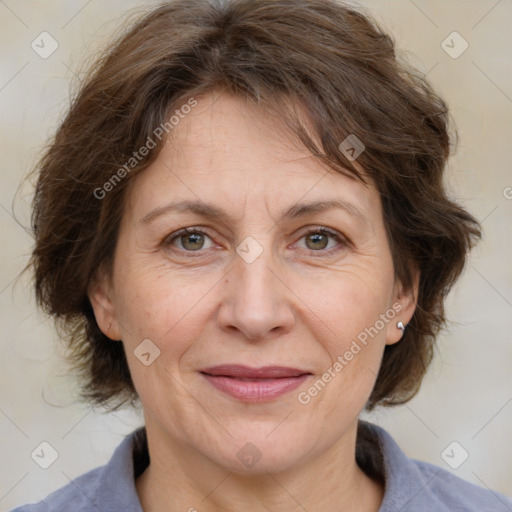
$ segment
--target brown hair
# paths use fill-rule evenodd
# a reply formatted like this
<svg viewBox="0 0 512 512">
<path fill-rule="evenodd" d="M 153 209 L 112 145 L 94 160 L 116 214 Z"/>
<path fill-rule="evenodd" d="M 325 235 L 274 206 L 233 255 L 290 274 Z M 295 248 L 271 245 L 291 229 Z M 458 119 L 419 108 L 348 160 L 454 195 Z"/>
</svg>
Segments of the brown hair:
<svg viewBox="0 0 512 512">
<path fill-rule="evenodd" d="M 478 221 L 447 197 L 443 183 L 443 172 L 450 150 L 447 107 L 424 78 L 396 58 L 393 41 L 366 15 L 332 0 L 177 0 L 157 6 L 131 26 L 94 64 L 36 169 L 38 176 L 33 206 L 32 223 L 36 241 L 32 259 L 38 303 L 55 318 L 70 347 L 69 361 L 82 378 L 81 398 L 114 409 L 129 400 L 133 403 L 138 399 L 131 379 L 122 342 L 111 341 L 99 330 L 86 292 L 99 267 L 111 268 L 127 185 L 155 159 L 163 143 L 158 138 L 147 156 L 124 173 L 118 171 L 152 135 L 186 99 L 216 89 L 276 110 L 304 146 L 334 170 L 366 181 L 339 143 L 354 134 L 366 147 L 356 160 L 375 183 L 381 195 L 385 222 L 397 277 L 406 287 L 411 287 L 410 261 L 415 262 L 421 272 L 417 308 L 401 342 L 385 348 L 382 365 L 367 407 L 404 403 L 415 395 L 432 357 L 434 339 L 445 323 L 444 298 L 464 267 L 467 252 L 480 235 Z M 312 137 L 289 99 L 304 107 L 316 141 Z M 98 198 L 98 191 L 116 174 L 123 177 Z"/>
</svg>

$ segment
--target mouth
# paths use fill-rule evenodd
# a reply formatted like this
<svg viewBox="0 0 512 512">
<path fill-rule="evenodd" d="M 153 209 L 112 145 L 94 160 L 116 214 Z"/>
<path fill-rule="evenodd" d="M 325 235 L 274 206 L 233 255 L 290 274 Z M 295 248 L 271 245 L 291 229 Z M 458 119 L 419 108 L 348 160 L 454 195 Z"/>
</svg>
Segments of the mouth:
<svg viewBox="0 0 512 512">
<path fill-rule="evenodd" d="M 289 393 L 301 385 L 312 373 L 302 369 L 279 366 L 271 366 L 256 368 L 240 365 L 221 365 L 200 370 L 200 374 L 216 389 L 232 397 L 245 402 L 262 402 L 269 401 Z"/>
</svg>

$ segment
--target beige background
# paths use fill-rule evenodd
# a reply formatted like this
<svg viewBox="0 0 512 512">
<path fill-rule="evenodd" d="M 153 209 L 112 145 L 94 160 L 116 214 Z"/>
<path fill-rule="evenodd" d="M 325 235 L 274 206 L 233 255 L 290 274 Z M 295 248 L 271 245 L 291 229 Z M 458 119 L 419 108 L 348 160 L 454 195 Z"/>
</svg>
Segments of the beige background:
<svg viewBox="0 0 512 512">
<path fill-rule="evenodd" d="M 449 168 L 449 183 L 454 195 L 483 222 L 485 236 L 449 301 L 449 314 L 455 323 L 439 340 L 436 358 L 419 395 L 406 406 L 373 414 L 371 419 L 387 428 L 409 456 L 437 464 L 474 483 L 512 495 L 512 345 L 511 341 L 512 319 L 511 223 L 512 217 L 512 68 L 510 54 L 512 43 L 512 0 L 460 1 L 397 0 L 384 2 L 366 1 L 361 3 L 392 33 L 413 64 L 426 74 L 450 105 L 461 136 L 460 147 Z M 0 374 L 0 511 L 4 511 L 24 502 L 39 500 L 87 470 L 105 463 L 123 436 L 142 423 L 140 416 L 129 411 L 106 415 L 74 402 L 72 380 L 56 377 L 62 367 L 58 342 L 51 323 L 36 311 L 27 275 L 12 282 L 26 263 L 32 240 L 23 227 L 28 225 L 30 186 L 25 185 L 13 199 L 23 176 L 30 170 L 45 139 L 51 134 L 68 104 L 69 88 L 85 57 L 104 44 L 127 8 L 151 6 L 151 2 L 82 0 L 55 1 L 1 0 L 0 5 L 0 51 L 1 165 L 0 208 L 1 249 L 0 262 L 1 367 Z M 58 451 L 58 460 L 46 471 L 31 460 L 31 453 L 44 440 Z M 43 59 L 30 48 L 33 40 L 43 31 L 48 31 L 60 46 L 49 58 Z M 454 440 L 470 453 L 468 459 L 457 469 L 450 469 L 440 454 Z M 470 44 L 467 50 L 455 60 L 444 51 L 440 43 L 455 30 Z M 462 40 L 454 40 L 452 52 L 461 48 Z"/>
</svg>

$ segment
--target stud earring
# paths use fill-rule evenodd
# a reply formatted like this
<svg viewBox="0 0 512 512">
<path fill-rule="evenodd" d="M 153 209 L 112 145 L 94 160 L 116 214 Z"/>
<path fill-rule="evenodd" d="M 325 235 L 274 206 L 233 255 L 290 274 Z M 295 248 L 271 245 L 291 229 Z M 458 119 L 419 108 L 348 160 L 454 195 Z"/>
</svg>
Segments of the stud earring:
<svg viewBox="0 0 512 512">
<path fill-rule="evenodd" d="M 405 327 L 402 321 L 399 321 L 397 324 L 397 328 L 401 330 L 403 333 L 405 329 Z"/>
</svg>

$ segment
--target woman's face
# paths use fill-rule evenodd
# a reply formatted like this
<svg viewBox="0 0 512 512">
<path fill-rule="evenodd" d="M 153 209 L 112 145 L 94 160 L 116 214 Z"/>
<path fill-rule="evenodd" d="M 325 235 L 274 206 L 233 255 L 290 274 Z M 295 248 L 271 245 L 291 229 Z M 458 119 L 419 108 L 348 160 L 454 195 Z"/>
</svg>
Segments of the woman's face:
<svg viewBox="0 0 512 512">
<path fill-rule="evenodd" d="M 99 325 L 110 338 L 123 340 L 132 377 L 143 406 L 148 431 L 232 471 L 243 472 L 280 471 L 311 460 L 354 434 L 358 416 L 372 391 L 385 345 L 399 341 L 401 334 L 396 321 L 408 322 L 415 307 L 410 295 L 396 283 L 378 193 L 353 179 L 328 170 L 304 150 L 293 146 L 278 129 L 278 120 L 230 96 L 203 97 L 179 123 L 156 160 L 132 182 L 120 230 L 111 280 L 105 280 L 90 293 Z M 251 370 L 267 367 L 291 367 L 289 373 L 279 369 L 256 375 Z M 248 373 L 231 366 L 249 367 Z"/>
</svg>

